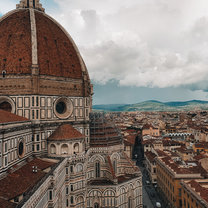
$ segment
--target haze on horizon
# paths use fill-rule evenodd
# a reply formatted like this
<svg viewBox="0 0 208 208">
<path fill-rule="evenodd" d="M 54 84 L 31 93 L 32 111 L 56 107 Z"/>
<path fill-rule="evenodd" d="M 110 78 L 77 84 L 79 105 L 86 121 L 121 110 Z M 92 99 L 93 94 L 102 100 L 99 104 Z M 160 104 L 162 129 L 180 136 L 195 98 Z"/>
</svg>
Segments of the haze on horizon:
<svg viewBox="0 0 208 208">
<path fill-rule="evenodd" d="M 47 13 L 52 16 L 65 27 L 72 37 L 77 45 L 84 59 L 94 86 L 94 104 L 130 103 L 134 103 L 147 100 L 172 101 L 183 101 L 196 99 L 203 100 L 208 100 L 208 0 L 202 0 L 135 0 L 122 1 L 116 0 L 40 0 Z M 12 10 L 19 1 L 17 0 L 0 1 L 0 15 Z"/>
</svg>

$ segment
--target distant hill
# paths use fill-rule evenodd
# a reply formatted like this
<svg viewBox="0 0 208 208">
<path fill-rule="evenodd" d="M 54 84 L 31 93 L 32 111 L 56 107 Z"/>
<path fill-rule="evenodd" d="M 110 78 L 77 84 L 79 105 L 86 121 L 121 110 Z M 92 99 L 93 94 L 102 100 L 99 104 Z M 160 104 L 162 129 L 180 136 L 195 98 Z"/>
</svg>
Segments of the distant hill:
<svg viewBox="0 0 208 208">
<path fill-rule="evenodd" d="M 194 100 L 182 102 L 162 102 L 154 100 L 150 100 L 148 101 L 142 102 L 134 104 L 112 104 L 104 105 L 94 105 L 93 108 L 94 110 L 101 111 L 118 111 L 116 112 L 123 111 L 144 111 L 142 112 L 149 111 L 183 111 L 202 110 L 208 110 L 208 101 Z"/>
</svg>

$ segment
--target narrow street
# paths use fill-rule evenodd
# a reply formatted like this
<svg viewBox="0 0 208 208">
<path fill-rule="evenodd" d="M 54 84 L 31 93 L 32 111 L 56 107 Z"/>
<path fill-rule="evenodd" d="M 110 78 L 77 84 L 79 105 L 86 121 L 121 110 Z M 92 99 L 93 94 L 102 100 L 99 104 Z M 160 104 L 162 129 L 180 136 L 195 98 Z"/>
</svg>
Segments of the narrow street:
<svg viewBox="0 0 208 208">
<path fill-rule="evenodd" d="M 150 181 L 147 175 L 144 167 L 140 166 L 139 167 L 142 172 L 143 177 L 142 181 L 143 179 L 143 207 L 146 208 L 152 208 L 156 207 L 156 202 L 160 202 L 161 206 L 162 208 L 163 206 L 162 201 L 159 196 L 155 188 L 152 183 L 148 184 L 147 185 L 147 181 Z"/>
<path fill-rule="evenodd" d="M 151 201 L 148 195 L 144 186 L 144 184 L 142 189 L 143 193 L 143 207 L 146 208 L 154 208 L 154 206 L 153 206 Z"/>
</svg>

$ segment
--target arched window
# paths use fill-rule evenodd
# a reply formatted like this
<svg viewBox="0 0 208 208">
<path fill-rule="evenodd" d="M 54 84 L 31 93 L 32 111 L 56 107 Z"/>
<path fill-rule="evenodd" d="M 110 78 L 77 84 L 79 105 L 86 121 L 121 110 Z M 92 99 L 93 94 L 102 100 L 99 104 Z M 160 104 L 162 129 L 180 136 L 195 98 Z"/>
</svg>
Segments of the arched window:
<svg viewBox="0 0 208 208">
<path fill-rule="evenodd" d="M 6 76 L 6 71 L 4 70 L 3 69 L 2 74 L 3 78 L 7 77 Z"/>
<path fill-rule="evenodd" d="M 117 161 L 115 159 L 113 162 L 113 167 L 115 175 L 117 172 Z"/>
<path fill-rule="evenodd" d="M 74 153 L 79 153 L 79 144 L 77 143 L 75 144 L 74 145 Z"/>
<path fill-rule="evenodd" d="M 68 154 L 68 145 L 67 144 L 63 144 L 61 147 L 61 154 Z"/>
<path fill-rule="evenodd" d="M 72 195 L 71 197 L 71 204 L 75 203 L 74 202 L 74 199 Z"/>
<path fill-rule="evenodd" d="M 56 146 L 53 144 L 51 144 L 50 149 L 51 154 L 56 154 Z"/>
<path fill-rule="evenodd" d="M 128 199 L 128 208 L 132 208 L 132 198 L 130 196 Z"/>
<path fill-rule="evenodd" d="M 95 203 L 94 206 L 94 208 L 99 208 L 99 204 L 97 203 Z"/>
<path fill-rule="evenodd" d="M 35 9 L 35 0 L 33 0 L 33 6 Z"/>
<path fill-rule="evenodd" d="M 104 194 L 104 198 L 103 203 L 104 207 L 106 207 L 110 208 L 111 207 L 115 207 L 115 193 L 111 190 L 107 190 Z"/>
<path fill-rule="evenodd" d="M 83 208 L 84 206 L 84 198 L 81 196 L 79 196 L 76 201 L 76 208 Z"/>
<path fill-rule="evenodd" d="M 126 207 L 126 190 L 123 188 L 120 189 L 119 198 L 119 202 L 120 206 L 118 207 Z"/>
<path fill-rule="evenodd" d="M 83 165 L 82 164 L 78 164 L 76 167 L 76 172 L 79 173 L 77 172 L 82 172 L 83 170 Z"/>
<path fill-rule="evenodd" d="M 98 178 L 100 177 L 100 162 L 97 161 L 95 164 L 95 177 Z"/>
</svg>

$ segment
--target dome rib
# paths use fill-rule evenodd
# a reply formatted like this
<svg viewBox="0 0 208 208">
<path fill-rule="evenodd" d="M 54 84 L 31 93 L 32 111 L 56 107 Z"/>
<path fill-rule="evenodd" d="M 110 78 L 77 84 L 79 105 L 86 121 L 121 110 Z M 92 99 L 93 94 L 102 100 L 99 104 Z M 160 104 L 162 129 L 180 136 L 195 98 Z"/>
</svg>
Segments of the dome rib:
<svg viewBox="0 0 208 208">
<path fill-rule="evenodd" d="M 0 94 L 8 93 L 13 95 L 18 90 L 18 94 L 46 94 L 78 96 L 88 96 L 93 93 L 87 69 L 78 49 L 73 40 L 66 30 L 55 20 L 43 12 L 33 8 L 19 8 L 7 14 L 0 19 L 0 80 L 3 80 L 2 84 L 0 87 L 1 91 Z M 21 77 L 24 84 L 21 89 L 16 86 L 20 86 L 17 78 Z M 3 75 L 6 74 L 6 79 Z M 13 91 L 9 90 L 11 87 Z"/>
<path fill-rule="evenodd" d="M 85 79 L 90 80 L 90 78 L 85 64 L 79 51 L 79 50 L 76 45 L 74 41 L 68 32 L 54 19 L 50 16 L 45 13 L 40 13 L 44 16 L 50 20 L 56 25 L 60 28 L 60 29 L 65 35 L 67 37 L 69 41 L 72 45 L 74 49 L 79 60 L 80 66 L 81 64 L 81 69 L 83 73 L 84 74 L 88 77 Z M 36 14 L 41 12 L 39 12 L 39 11 L 35 11 Z"/>
<path fill-rule="evenodd" d="M 39 66 L 38 65 L 38 58 L 37 43 L 37 36 L 36 25 L 36 21 L 35 16 L 34 9 L 29 9 L 30 13 L 30 17 L 31 29 L 31 37 L 32 53 L 32 68 L 35 67 Z"/>
<path fill-rule="evenodd" d="M 61 77 L 75 79 L 82 79 L 86 81 L 90 81 L 89 75 L 84 62 L 76 45 L 71 37 L 68 33 L 58 22 L 48 15 L 38 10 L 31 8 L 24 8 L 26 9 L 19 8 L 7 14 L 0 19 L 0 72 L 6 70 L 7 74 L 22 75 L 27 74 L 31 74 L 31 68 L 39 68 L 39 73 L 40 75 Z M 8 47 L 9 37 L 12 42 L 11 47 Z M 4 59 L 6 63 L 2 63 Z"/>
</svg>

